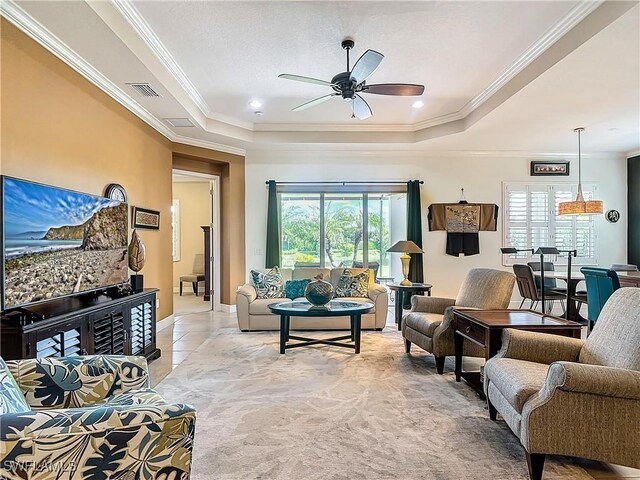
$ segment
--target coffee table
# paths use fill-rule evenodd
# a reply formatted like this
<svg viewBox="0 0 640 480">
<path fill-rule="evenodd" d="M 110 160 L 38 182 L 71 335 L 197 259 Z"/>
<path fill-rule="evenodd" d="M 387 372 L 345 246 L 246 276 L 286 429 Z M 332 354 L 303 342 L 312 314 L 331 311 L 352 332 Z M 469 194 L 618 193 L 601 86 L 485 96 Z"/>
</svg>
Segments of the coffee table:
<svg viewBox="0 0 640 480">
<path fill-rule="evenodd" d="M 401 330 L 402 319 L 403 315 L 403 306 L 405 299 L 405 295 L 411 296 L 416 295 L 427 294 L 427 296 L 431 296 L 431 292 L 432 284 L 414 283 L 411 285 L 403 285 L 399 283 L 392 283 L 387 285 L 389 289 L 396 292 L 395 307 L 395 322 L 398 326 L 398 330 Z"/>
<path fill-rule="evenodd" d="M 361 332 L 361 315 L 370 311 L 375 306 L 367 302 L 332 300 L 326 306 L 317 307 L 306 301 L 279 302 L 267 306 L 274 313 L 280 315 L 280 353 L 284 354 L 287 349 L 319 344 L 330 345 L 347 348 L 354 349 L 356 354 L 360 354 Z M 317 339 L 299 336 L 290 335 L 290 316 L 301 317 L 327 317 L 350 316 L 350 335 L 341 336 L 324 339 Z M 290 340 L 296 340 L 300 343 L 287 344 Z M 346 339 L 350 342 L 340 342 Z"/>
<path fill-rule="evenodd" d="M 474 310 L 454 307 L 455 376 L 458 383 L 463 377 L 468 383 L 482 394 L 482 384 L 480 372 L 462 372 L 463 345 L 464 339 L 484 348 L 486 360 L 494 356 L 501 349 L 503 329 L 509 328 L 554 334 L 576 338 L 580 338 L 581 324 L 558 317 L 543 314 L 530 310 Z"/>
</svg>

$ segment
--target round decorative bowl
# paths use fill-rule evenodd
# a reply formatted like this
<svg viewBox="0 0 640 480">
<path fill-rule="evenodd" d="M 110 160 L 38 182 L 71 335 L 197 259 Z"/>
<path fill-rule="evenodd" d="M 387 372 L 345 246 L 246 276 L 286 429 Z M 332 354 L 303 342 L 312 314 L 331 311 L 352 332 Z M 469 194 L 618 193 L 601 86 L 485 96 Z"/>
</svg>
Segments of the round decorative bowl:
<svg viewBox="0 0 640 480">
<path fill-rule="evenodd" d="M 334 293 L 333 285 L 329 282 L 323 280 L 323 275 L 321 274 L 316 276 L 314 281 L 311 282 L 306 286 L 304 294 L 306 299 L 314 306 L 323 306 L 327 304 L 332 300 Z"/>
</svg>

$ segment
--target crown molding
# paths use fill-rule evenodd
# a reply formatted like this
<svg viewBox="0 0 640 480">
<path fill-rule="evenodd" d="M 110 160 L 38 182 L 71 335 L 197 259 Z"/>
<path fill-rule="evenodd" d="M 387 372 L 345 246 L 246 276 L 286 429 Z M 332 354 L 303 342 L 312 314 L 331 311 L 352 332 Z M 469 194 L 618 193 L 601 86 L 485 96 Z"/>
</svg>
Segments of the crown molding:
<svg viewBox="0 0 640 480">
<path fill-rule="evenodd" d="M 139 104 L 118 86 L 110 80 L 86 61 L 65 43 L 31 16 L 12 0 L 3 0 L 0 4 L 0 14 L 27 35 L 64 62 L 89 81 L 107 94 L 169 140 L 178 143 L 182 143 L 239 155 L 245 155 L 244 149 L 177 135 L 160 120 Z"/>
<path fill-rule="evenodd" d="M 298 161 L 306 155 L 311 155 L 315 158 L 334 158 L 340 155 L 347 155 L 354 158 L 362 157 L 371 159 L 380 158 L 386 160 L 391 157 L 397 162 L 401 163 L 403 158 L 419 158 L 435 160 L 445 158 L 467 158 L 492 160 L 497 159 L 508 159 L 529 161 L 534 160 L 577 160 L 577 152 L 553 152 L 502 150 L 493 151 L 485 150 L 449 150 L 439 151 L 435 150 L 399 149 L 397 145 L 388 144 L 375 149 L 370 145 L 362 145 L 351 148 L 339 149 L 334 146 L 320 149 L 316 146 L 308 149 L 298 148 L 287 148 L 287 146 L 278 146 L 255 149 L 247 149 L 246 156 L 250 161 L 258 161 L 273 162 L 273 155 L 279 155 L 280 160 L 293 160 Z M 584 153 L 581 158 L 591 160 L 620 159 L 622 154 L 615 152 L 603 152 Z"/>
<path fill-rule="evenodd" d="M 131 1 L 127 0 L 118 0 L 111 2 L 114 7 L 131 26 L 145 43 L 151 50 L 164 67 L 183 88 L 191 100 L 200 110 L 204 116 L 208 116 L 212 113 L 210 108 L 202 96 L 170 53 Z"/>
<path fill-rule="evenodd" d="M 173 142 L 182 144 L 214 150 L 225 153 L 243 156 L 246 154 L 246 150 L 242 148 L 230 146 L 213 142 L 174 134 L 171 139 Z"/>
<path fill-rule="evenodd" d="M 501 73 L 499 77 L 495 80 L 480 93 L 468 102 L 459 112 L 463 118 L 466 117 L 496 93 L 519 73 L 539 57 L 544 52 L 602 4 L 605 0 L 598 0 L 596 1 L 581 1 L 576 5 L 563 17 L 551 27 L 532 45 L 506 69 Z"/>
<path fill-rule="evenodd" d="M 359 125 L 351 123 L 312 124 L 277 123 L 255 123 L 253 131 L 258 132 L 352 132 L 414 132 L 413 125 L 399 124 L 375 124 Z"/>
<path fill-rule="evenodd" d="M 268 133 L 297 132 L 339 132 L 346 133 L 387 132 L 391 134 L 411 133 L 464 119 L 465 110 L 478 108 L 482 103 L 500 90 L 500 88 L 604 2 L 581 2 L 550 29 L 494 82 L 459 111 L 412 124 L 264 124 L 254 124 L 251 131 Z M 27 34 L 160 133 L 171 141 L 245 156 L 246 149 L 177 134 L 96 69 L 12 0 L 3 0 L 0 4 L 0 14 Z M 178 82 L 193 87 L 193 92 L 202 100 L 202 104 L 191 96 L 189 89 L 184 90 L 197 107 L 209 108 L 195 88 L 137 10 L 129 0 L 113 0 L 112 4 L 145 43 L 154 55 Z M 517 152 L 450 152 L 454 155 L 493 156 L 511 155 Z M 447 153 L 430 152 L 423 150 L 401 149 L 403 153 L 413 151 L 418 155 L 450 155 Z M 571 154 L 543 154 L 529 153 L 536 158 L 556 158 Z M 271 147 L 258 142 L 263 149 L 278 150 L 277 146 Z M 391 144 L 391 148 L 400 148 L 399 143 Z M 209 112 L 208 118 L 215 121 L 215 117 Z M 385 152 L 383 147 L 374 152 Z M 224 120 L 218 120 L 228 125 Z M 184 76 L 186 83 L 180 76 Z"/>
<path fill-rule="evenodd" d="M 496 93 L 551 46 L 602 4 L 605 0 L 580 1 L 563 17 L 551 27 L 489 85 L 477 95 L 470 100 L 458 111 L 410 124 L 311 124 L 289 123 L 247 123 L 212 111 L 203 98 L 138 10 L 131 0 L 111 0 L 116 9 L 125 18 L 169 72 L 184 88 L 190 99 L 199 107 L 203 114 L 211 119 L 259 132 L 281 132 L 285 131 L 296 132 L 319 131 L 328 132 L 332 131 L 349 132 L 414 132 L 466 118 L 471 113 Z"/>
<path fill-rule="evenodd" d="M 251 130 L 253 126 L 252 123 L 241 121 L 232 117 L 214 112 L 183 70 L 139 11 L 131 0 L 110 0 L 116 10 L 130 25 L 163 66 L 182 88 L 189 98 L 206 118 L 238 127 Z"/>
<path fill-rule="evenodd" d="M 32 17 L 12 0 L 3 0 L 0 4 L 0 14 L 22 31 L 91 82 L 164 136 L 170 139 L 174 134 L 166 125 L 134 100 L 119 87 L 86 61 L 65 43 Z"/>
</svg>

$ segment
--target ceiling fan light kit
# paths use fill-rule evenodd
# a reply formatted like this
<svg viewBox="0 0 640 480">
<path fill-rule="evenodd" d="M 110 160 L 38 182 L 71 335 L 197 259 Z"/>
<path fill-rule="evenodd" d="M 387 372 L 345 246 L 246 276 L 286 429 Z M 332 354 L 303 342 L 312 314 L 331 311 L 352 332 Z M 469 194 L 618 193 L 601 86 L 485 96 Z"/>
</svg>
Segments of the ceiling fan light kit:
<svg viewBox="0 0 640 480">
<path fill-rule="evenodd" d="M 574 201 L 558 203 L 558 215 L 594 215 L 603 213 L 603 202 L 599 200 L 589 200 L 585 201 L 583 194 L 581 182 L 581 134 L 585 129 L 582 127 L 578 127 L 573 130 L 578 134 L 578 178 L 577 195 Z"/>
<path fill-rule="evenodd" d="M 363 120 L 372 116 L 371 108 L 361 95 L 361 93 L 398 96 L 421 96 L 424 91 L 424 85 L 395 83 L 391 84 L 379 84 L 367 85 L 366 80 L 379 66 L 384 57 L 381 53 L 369 49 L 357 60 L 352 69 L 350 67 L 350 51 L 356 43 L 348 37 L 342 41 L 341 47 L 347 51 L 347 68 L 345 72 L 338 73 L 330 81 L 326 81 L 309 77 L 287 74 L 279 74 L 280 78 L 331 87 L 335 92 L 315 99 L 293 108 L 293 111 L 300 111 L 325 102 L 334 97 L 340 96 L 352 105 L 352 117 Z"/>
</svg>

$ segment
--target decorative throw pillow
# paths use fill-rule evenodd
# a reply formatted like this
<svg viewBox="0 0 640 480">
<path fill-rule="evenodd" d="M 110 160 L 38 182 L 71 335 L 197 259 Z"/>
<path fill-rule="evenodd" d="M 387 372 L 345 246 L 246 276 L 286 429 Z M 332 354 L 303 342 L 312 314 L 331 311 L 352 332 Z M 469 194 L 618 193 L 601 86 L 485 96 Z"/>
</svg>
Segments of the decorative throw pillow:
<svg viewBox="0 0 640 480">
<path fill-rule="evenodd" d="M 267 274 L 252 270 L 251 275 L 252 282 L 256 290 L 257 296 L 258 299 L 279 298 L 283 297 L 283 279 L 278 267 L 274 266 Z"/>
<path fill-rule="evenodd" d="M 345 269 L 338 280 L 335 292 L 336 292 L 336 297 L 367 297 L 370 271 L 368 270 L 358 274 L 353 274 L 350 269 Z"/>
<path fill-rule="evenodd" d="M 285 297 L 289 298 L 293 300 L 305 296 L 305 290 L 307 286 L 311 281 L 310 279 L 301 279 L 299 280 L 290 280 L 286 281 L 284 290 L 285 294 Z"/>
</svg>

